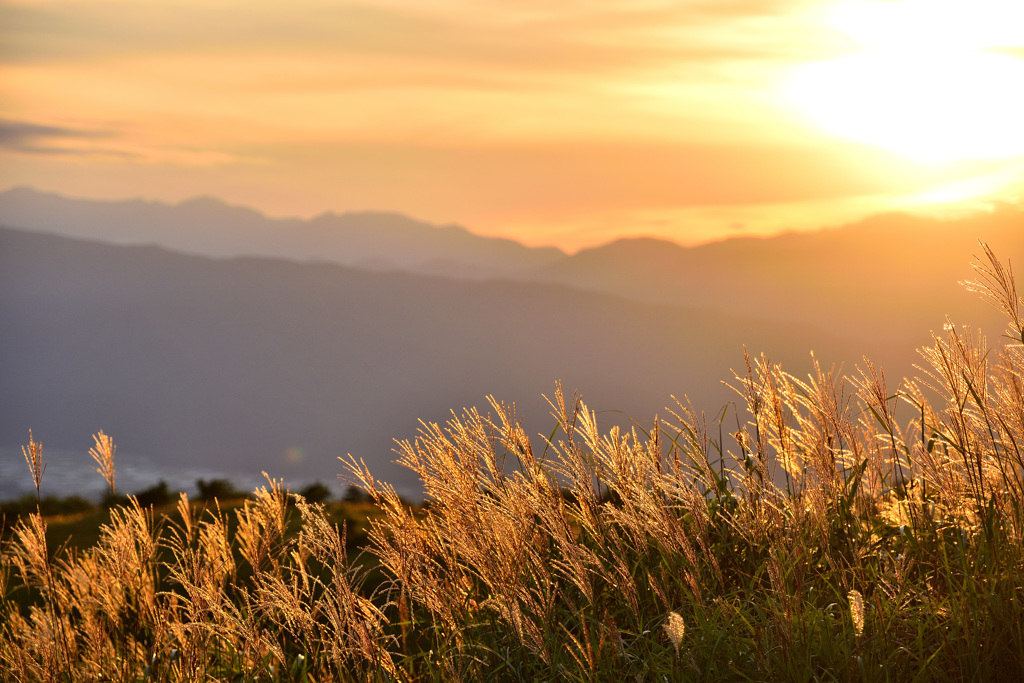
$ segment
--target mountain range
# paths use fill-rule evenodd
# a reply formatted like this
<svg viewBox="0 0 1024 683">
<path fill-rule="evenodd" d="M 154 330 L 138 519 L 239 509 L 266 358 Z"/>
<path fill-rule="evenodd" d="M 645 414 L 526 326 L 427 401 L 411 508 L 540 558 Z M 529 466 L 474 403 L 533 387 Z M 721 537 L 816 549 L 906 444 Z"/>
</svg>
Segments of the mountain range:
<svg viewBox="0 0 1024 683">
<path fill-rule="evenodd" d="M 18 189 L 0 194 L 0 339 L 0 450 L 15 455 L 31 429 L 46 445 L 87 451 L 93 432 L 103 429 L 120 444 L 121 453 L 189 471 L 200 466 L 243 478 L 263 470 L 292 482 L 333 480 L 346 453 L 366 460 L 379 476 L 415 496 L 416 480 L 392 463 L 393 439 L 414 437 L 420 420 L 443 422 L 464 407 L 486 408 L 486 395 L 516 403 L 529 433 L 550 433 L 553 422 L 543 398 L 560 379 L 569 393 L 578 389 L 604 424 L 647 423 L 684 393 L 712 415 L 734 396 L 722 382 L 743 365 L 743 352 L 765 353 L 798 375 L 809 370 L 811 350 L 824 365 L 857 363 L 866 354 L 895 378 L 911 372 L 917 348 L 950 316 L 979 325 L 994 339 L 1004 326 L 998 315 L 956 283 L 971 276 L 969 261 L 979 239 L 988 240 L 1003 259 L 1024 257 L 1024 212 L 1012 207 L 950 223 L 895 215 L 819 232 L 755 240 L 737 239 L 691 248 L 651 239 L 623 240 L 570 255 L 381 213 L 280 220 L 207 199 L 172 206 L 143 202 L 89 202 Z"/>
<path fill-rule="evenodd" d="M 126 245 L 153 244 L 184 253 L 214 257 L 257 256 L 330 262 L 378 270 L 401 270 L 454 277 L 493 276 L 546 265 L 566 256 L 556 248 L 529 248 L 509 239 L 480 237 L 457 225 L 430 225 L 395 213 L 371 212 L 337 214 L 325 213 L 309 220 L 290 218 L 269 218 L 251 208 L 229 205 L 212 197 L 199 197 L 174 205 L 142 200 L 110 201 L 72 199 L 19 186 L 0 194 L 0 224 L 32 230 Z"/>
</svg>

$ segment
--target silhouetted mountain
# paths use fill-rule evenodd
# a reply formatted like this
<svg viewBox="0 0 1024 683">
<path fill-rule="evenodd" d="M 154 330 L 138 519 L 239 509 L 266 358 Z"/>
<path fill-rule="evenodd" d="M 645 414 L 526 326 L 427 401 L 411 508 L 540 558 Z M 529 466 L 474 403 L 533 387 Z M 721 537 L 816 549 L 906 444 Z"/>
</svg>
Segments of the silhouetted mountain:
<svg viewBox="0 0 1024 683">
<path fill-rule="evenodd" d="M 912 371 L 916 347 L 926 344 L 948 315 L 997 337 L 1006 326 L 998 314 L 956 283 L 974 276 L 968 263 L 981 238 L 1018 265 L 1024 255 L 1024 213 L 1015 207 L 951 222 L 889 214 L 837 229 L 759 239 L 736 239 L 690 248 L 655 239 L 626 239 L 571 255 L 473 236 L 460 228 L 429 226 L 392 214 L 327 215 L 310 221 L 267 219 L 257 212 L 202 198 L 174 206 L 143 202 L 83 202 L 19 189 L 0 194 L 0 216 L 32 231 L 0 229 L 0 451 L 24 444 L 30 427 L 50 447 L 87 450 L 92 432 L 105 428 L 122 445 L 122 452 L 251 475 L 263 469 L 293 481 L 332 477 L 344 453 L 366 458 L 383 477 L 410 486 L 409 474 L 390 466 L 392 438 L 411 437 L 420 418 L 443 422 L 452 409 L 484 404 L 486 394 L 519 404 L 531 433 L 551 430 L 542 396 L 560 379 L 595 407 L 648 421 L 677 395 L 689 394 L 698 406 L 716 412 L 732 395 L 720 382 L 743 364 L 742 347 L 767 354 L 798 375 L 807 371 L 811 349 L 826 366 L 837 360 L 851 365 L 867 354 L 895 380 Z M 176 250 L 235 257 L 212 259 L 139 246 L 112 246 L 39 233 L 60 233 L 119 243 L 157 242 Z M 281 258 L 242 257 L 238 254 L 272 254 Z M 359 267 L 324 264 L 332 259 Z"/>
<path fill-rule="evenodd" d="M 102 429 L 114 437 L 125 457 L 137 454 L 183 467 L 208 466 L 230 474 L 268 472 L 293 482 L 330 478 L 341 470 L 335 458 L 349 453 L 367 460 L 381 477 L 410 489 L 410 475 L 390 464 L 393 438 L 413 436 L 419 419 L 443 421 L 462 406 L 485 406 L 486 394 L 518 403 L 529 433 L 549 432 L 553 422 L 541 397 L 561 378 L 568 392 L 579 389 L 591 407 L 600 411 L 602 421 L 624 421 L 624 415 L 647 421 L 671 403 L 670 396 L 689 393 L 697 405 L 715 411 L 733 396 L 720 382 L 743 363 L 743 346 L 766 352 L 796 371 L 807 368 L 811 348 L 823 362 L 857 358 L 862 349 L 814 328 L 724 313 L 639 303 L 553 284 L 463 281 L 258 258 L 212 259 L 171 253 L 155 247 L 113 246 L 2 228 L 0 232 L 0 446 L 11 448 L 26 442 L 29 428 L 49 448 L 88 450 L 91 434 Z M 874 348 L 883 361 L 894 358 L 888 349 Z"/>
<path fill-rule="evenodd" d="M 989 242 L 1001 259 L 1024 260 L 1024 210 L 1005 207 L 995 212 L 948 222 L 898 214 L 882 215 L 842 228 L 764 238 L 736 238 L 690 248 L 654 238 L 625 239 L 578 253 L 530 274 L 529 279 L 567 284 L 589 290 L 616 294 L 640 301 L 715 310 L 814 325 L 868 343 L 880 339 L 919 344 L 928 342 L 928 330 L 940 328 L 947 314 L 956 321 L 978 323 L 995 335 L 1005 327 L 995 310 L 978 310 L 978 299 L 957 283 L 974 277 L 970 263 L 972 254 L 981 254 L 979 240 Z"/>
<path fill-rule="evenodd" d="M 20 187 L 0 194 L 0 225 L 122 244 L 153 244 L 177 251 L 210 256 L 265 256 L 308 261 L 327 261 L 379 272 L 398 271 L 465 279 L 512 278 L 523 281 L 552 282 L 649 303 L 668 304 L 814 325 L 868 342 L 881 336 L 913 345 L 928 342 L 928 331 L 941 325 L 947 314 L 956 320 L 974 320 L 988 328 L 1001 325 L 995 312 L 978 317 L 975 298 L 956 283 L 971 277 L 970 254 L 979 252 L 978 239 L 989 241 L 1003 258 L 1024 257 L 1024 209 L 1005 206 L 993 212 L 950 222 L 890 213 L 855 224 L 821 231 L 764 238 L 737 238 L 689 248 L 664 240 L 648 238 L 623 239 L 569 256 L 555 249 L 528 248 L 511 240 L 479 237 L 457 226 L 433 226 L 398 215 L 381 213 L 328 214 L 309 220 L 269 219 L 253 209 L 229 206 L 213 198 L 197 198 L 174 206 L 142 201 L 107 202 L 71 199 Z"/>
<path fill-rule="evenodd" d="M 18 228 L 120 244 L 150 244 L 190 254 L 221 257 L 232 256 L 256 256 L 332 262 L 376 269 L 396 269 L 455 277 L 497 276 L 539 267 L 564 257 L 564 253 L 554 248 L 528 248 L 512 240 L 477 236 L 456 225 L 434 226 L 392 213 L 327 213 L 310 220 L 292 219 L 271 219 L 252 209 L 228 205 L 214 198 L 201 197 L 175 205 L 140 200 L 106 201 L 71 199 L 26 188 L 16 188 L 0 194 L 0 224 Z"/>
</svg>

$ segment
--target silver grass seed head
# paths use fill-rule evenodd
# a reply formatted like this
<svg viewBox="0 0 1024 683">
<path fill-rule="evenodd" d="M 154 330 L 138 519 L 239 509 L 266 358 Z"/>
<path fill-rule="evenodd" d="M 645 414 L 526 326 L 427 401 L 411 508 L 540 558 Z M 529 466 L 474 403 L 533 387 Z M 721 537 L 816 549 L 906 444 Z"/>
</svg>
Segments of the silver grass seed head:
<svg viewBox="0 0 1024 683">
<path fill-rule="evenodd" d="M 858 637 L 863 634 L 864 626 L 864 605 L 863 598 L 860 592 L 856 590 L 851 590 L 848 594 L 851 616 L 855 627 L 856 633 Z"/>
<path fill-rule="evenodd" d="M 677 656 L 679 655 L 680 645 L 685 632 L 685 624 L 682 617 L 675 611 L 669 612 L 667 621 L 664 626 L 666 632 L 675 649 Z"/>
</svg>

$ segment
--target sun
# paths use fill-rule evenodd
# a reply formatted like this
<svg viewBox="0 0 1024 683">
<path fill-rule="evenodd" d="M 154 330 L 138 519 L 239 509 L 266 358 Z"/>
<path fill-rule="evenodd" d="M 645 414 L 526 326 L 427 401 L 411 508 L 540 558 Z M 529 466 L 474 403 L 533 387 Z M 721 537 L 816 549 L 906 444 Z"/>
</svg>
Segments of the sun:
<svg viewBox="0 0 1024 683">
<path fill-rule="evenodd" d="M 786 95 L 814 124 L 840 138 L 882 147 L 923 162 L 944 162 L 973 159 L 1006 158 L 1024 155 L 1024 2 L 1020 0 L 938 0 L 858 1 L 837 6 L 830 21 L 856 48 L 845 57 L 803 65 L 787 84 Z"/>
</svg>

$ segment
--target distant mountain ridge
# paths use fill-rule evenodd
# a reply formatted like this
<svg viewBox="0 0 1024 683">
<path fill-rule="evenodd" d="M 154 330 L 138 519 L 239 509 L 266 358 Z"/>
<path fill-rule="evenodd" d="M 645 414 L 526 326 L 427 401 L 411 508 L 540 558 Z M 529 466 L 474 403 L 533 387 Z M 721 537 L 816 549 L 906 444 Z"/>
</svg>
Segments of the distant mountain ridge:
<svg viewBox="0 0 1024 683">
<path fill-rule="evenodd" d="M 173 207 L 142 202 L 84 203 L 19 189 L 1 195 L 0 245 L 0 448 L 16 452 L 31 427 L 44 442 L 61 449 L 89 448 L 89 434 L 104 428 L 131 451 L 185 466 L 219 465 L 226 472 L 269 473 L 294 481 L 337 474 L 336 455 L 365 457 L 382 477 L 411 489 L 409 475 L 389 465 L 393 438 L 413 437 L 419 419 L 444 421 L 454 408 L 485 406 L 484 395 L 518 402 L 531 434 L 550 429 L 542 395 L 561 379 L 598 410 L 611 409 L 643 421 L 663 412 L 671 394 L 692 396 L 698 408 L 716 411 L 733 396 L 720 383 L 742 366 L 744 346 L 803 376 L 812 350 L 825 366 L 842 361 L 850 371 L 866 354 L 898 382 L 918 359 L 915 353 L 947 319 L 980 327 L 994 341 L 1006 326 L 1000 315 L 956 283 L 973 277 L 969 262 L 980 238 L 992 243 L 1001 259 L 1024 262 L 1024 212 L 1012 207 L 950 223 L 893 214 L 814 233 L 731 240 L 690 248 L 651 238 L 622 240 L 567 256 L 388 215 L 360 215 L 361 227 L 343 226 L 336 215 L 310 221 L 269 220 L 257 212 L 202 198 Z M 244 237 L 250 248 L 271 252 L 294 231 L 306 231 L 302 249 L 273 256 L 235 254 Z M 382 264 L 381 250 L 409 235 L 401 256 Z M 34 201 L 50 212 L 27 228 L 12 221 L 29 222 Z M 155 235 L 180 246 L 140 246 Z M 205 257 L 181 253 L 201 246 L 214 253 Z M 309 255 L 317 243 L 342 250 Z M 328 263 L 332 253 L 355 263 Z"/>
<path fill-rule="evenodd" d="M 102 429 L 115 438 L 124 454 L 138 453 L 165 464 L 214 467 L 251 478 L 262 470 L 293 482 L 332 478 L 341 470 L 336 458 L 350 453 L 371 463 L 376 474 L 408 491 L 416 488 L 408 472 L 391 465 L 393 438 L 414 437 L 418 419 L 443 422 L 464 406 L 486 407 L 485 395 L 516 402 L 530 434 L 550 431 L 549 409 L 541 398 L 562 379 L 569 394 L 578 388 L 602 421 L 650 420 L 672 402 L 669 396 L 689 394 L 699 406 L 716 410 L 732 396 L 721 384 L 732 367 L 742 367 L 744 343 L 796 369 L 807 367 L 810 347 L 826 362 L 856 357 L 857 348 L 819 330 L 726 313 L 644 304 L 552 283 L 459 280 L 403 273 L 379 273 L 331 264 L 248 257 L 216 259 L 181 254 L 150 246 L 118 246 L 0 227 L 0 447 L 15 453 L 32 428 L 39 441 L 59 449 L 88 449 L 92 432 Z"/>
<path fill-rule="evenodd" d="M 556 282 L 647 302 L 717 310 L 813 325 L 866 341 L 884 336 L 897 340 L 927 341 L 921 334 L 940 326 L 947 315 L 957 321 L 974 321 L 996 334 L 1002 330 L 1002 322 L 994 311 L 978 312 L 977 298 L 958 283 L 973 278 L 972 255 L 981 255 L 980 241 L 990 244 L 1000 258 L 1024 264 L 1024 209 L 1007 206 L 989 213 L 948 221 L 898 214 L 879 215 L 842 227 L 762 238 L 737 238 L 691 247 L 651 238 L 624 239 L 583 251 L 529 273 L 532 280 Z"/>
<path fill-rule="evenodd" d="M 338 214 L 326 213 L 309 220 L 290 218 L 269 218 L 254 209 L 230 205 L 212 197 L 199 197 L 174 205 L 141 200 L 109 201 L 73 199 L 20 186 L 0 194 L 0 224 L 28 230 L 124 245 L 152 244 L 184 253 L 215 257 L 260 256 L 308 261 L 324 261 L 380 270 L 401 270 L 455 277 L 474 277 L 504 275 L 544 266 L 566 256 L 556 248 L 530 248 L 509 239 L 478 236 L 457 225 L 436 226 L 393 213 L 371 212 Z"/>
<path fill-rule="evenodd" d="M 459 279 L 500 279 L 558 284 L 647 303 L 719 311 L 811 325 L 869 342 L 883 334 L 895 341 L 921 343 L 927 330 L 940 326 L 947 315 L 955 319 L 976 318 L 976 299 L 957 283 L 972 277 L 970 257 L 979 252 L 978 240 L 989 242 L 1002 258 L 1024 261 L 1024 207 L 1005 205 L 992 212 L 949 221 L 899 214 L 878 215 L 846 226 L 760 238 L 737 237 L 688 248 L 660 238 L 624 238 L 570 255 L 553 248 L 531 248 L 509 239 L 480 237 L 459 226 L 436 226 L 396 214 L 380 213 L 324 214 L 312 219 L 270 219 L 257 211 L 204 196 L 174 205 L 139 200 L 105 201 L 70 199 L 24 187 L 0 193 L 0 225 L 116 244 L 152 244 L 183 253 L 217 257 L 250 256 L 336 263 L 371 271 L 397 271 Z M 999 325 L 995 313 L 982 317 L 979 323 Z"/>
</svg>

